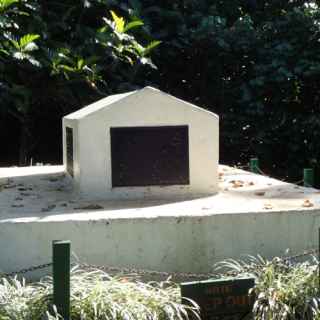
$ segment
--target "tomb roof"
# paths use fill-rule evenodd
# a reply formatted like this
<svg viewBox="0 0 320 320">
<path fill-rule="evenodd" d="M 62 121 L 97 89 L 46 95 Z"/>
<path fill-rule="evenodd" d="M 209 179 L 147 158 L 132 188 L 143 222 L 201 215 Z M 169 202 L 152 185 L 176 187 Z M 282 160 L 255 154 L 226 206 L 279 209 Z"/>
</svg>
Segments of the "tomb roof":
<svg viewBox="0 0 320 320">
<path fill-rule="evenodd" d="M 136 95 L 140 93 L 155 94 L 160 94 L 175 100 L 181 104 L 187 105 L 195 110 L 195 111 L 209 113 L 207 114 L 217 118 L 219 117 L 215 114 L 193 104 L 177 98 L 158 89 L 154 88 L 150 86 L 143 87 L 145 88 L 124 93 L 111 95 L 101 99 L 87 106 L 65 116 L 64 118 L 72 120 L 79 120 L 88 116 L 93 113 L 97 112 L 103 109 L 108 108 L 120 101 L 126 99 L 127 97 Z"/>
</svg>

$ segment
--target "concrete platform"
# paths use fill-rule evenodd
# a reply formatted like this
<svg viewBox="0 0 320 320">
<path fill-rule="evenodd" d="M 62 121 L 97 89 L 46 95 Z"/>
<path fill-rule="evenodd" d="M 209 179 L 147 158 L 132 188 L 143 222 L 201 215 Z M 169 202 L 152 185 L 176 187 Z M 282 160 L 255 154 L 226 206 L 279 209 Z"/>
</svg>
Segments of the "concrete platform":
<svg viewBox="0 0 320 320">
<path fill-rule="evenodd" d="M 219 165 L 219 193 L 209 197 L 195 199 L 110 201 L 88 201 L 73 192 L 69 178 L 65 176 L 63 166 L 46 166 L 18 168 L 0 168 L 0 271 L 8 272 L 51 261 L 51 241 L 58 239 L 71 239 L 74 253 L 82 262 L 112 266 L 144 268 L 173 272 L 210 272 L 214 263 L 226 258 L 237 258 L 245 254 L 258 254 L 268 257 L 276 255 L 283 255 L 288 247 L 294 253 L 317 246 L 317 231 L 320 226 L 320 192 L 312 188 L 305 188 L 241 170 Z"/>
</svg>

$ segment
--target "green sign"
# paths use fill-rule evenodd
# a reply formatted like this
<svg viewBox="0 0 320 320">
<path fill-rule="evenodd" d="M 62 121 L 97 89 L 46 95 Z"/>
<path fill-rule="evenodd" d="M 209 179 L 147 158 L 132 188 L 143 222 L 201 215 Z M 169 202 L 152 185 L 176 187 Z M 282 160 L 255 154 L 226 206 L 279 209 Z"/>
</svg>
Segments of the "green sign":
<svg viewBox="0 0 320 320">
<path fill-rule="evenodd" d="M 191 299 L 199 305 L 202 320 L 239 320 L 244 318 L 251 313 L 254 300 L 252 295 L 249 295 L 249 291 L 254 285 L 254 278 L 228 279 L 221 280 L 209 280 L 196 282 L 180 283 L 181 292 L 181 296 L 187 298 Z"/>
</svg>

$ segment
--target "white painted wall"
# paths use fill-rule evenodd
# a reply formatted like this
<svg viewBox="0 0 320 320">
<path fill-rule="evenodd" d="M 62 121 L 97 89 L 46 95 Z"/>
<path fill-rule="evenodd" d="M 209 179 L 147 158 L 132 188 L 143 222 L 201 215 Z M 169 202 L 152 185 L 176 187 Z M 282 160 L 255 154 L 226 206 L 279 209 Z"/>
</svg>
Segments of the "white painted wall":
<svg viewBox="0 0 320 320">
<path fill-rule="evenodd" d="M 153 216 L 151 211 L 149 217 L 130 216 L 118 218 L 116 214 L 110 214 L 108 218 L 97 218 L 98 214 L 90 213 L 77 216 L 76 214 L 44 217 L 40 219 L 26 218 L 0 222 L 1 243 L 6 245 L 0 246 L 0 270 L 8 272 L 33 265 L 45 263 L 51 260 L 51 241 L 59 239 L 70 239 L 72 243 L 72 251 L 79 257 L 82 262 L 119 267 L 130 267 L 145 268 L 173 272 L 209 272 L 215 262 L 228 258 L 238 258 L 245 254 L 260 255 L 268 257 L 283 255 L 287 248 L 293 249 L 292 253 L 300 252 L 308 248 L 317 247 L 318 229 L 320 225 L 320 210 L 308 211 L 300 211 L 282 212 L 267 212 L 232 214 L 220 214 L 205 216 L 166 217 Z M 41 273 L 34 273 L 27 276 L 36 276 Z"/>
<path fill-rule="evenodd" d="M 83 195 L 89 198 L 113 199 L 124 198 L 162 198 L 192 195 L 209 195 L 217 192 L 218 178 L 219 138 L 219 121 L 218 116 L 212 113 L 150 87 L 146 87 L 142 90 L 113 99 L 111 104 L 103 108 L 96 108 L 94 112 L 87 112 L 85 108 L 66 117 L 64 121 L 64 129 L 68 119 L 72 120 L 78 124 L 78 135 L 74 134 L 75 143 L 78 147 L 78 154 L 75 158 L 78 173 L 75 178 Z M 111 172 L 110 127 L 162 126 L 189 125 L 189 151 L 190 181 L 189 185 L 135 187 L 112 187 Z"/>
<path fill-rule="evenodd" d="M 3 188 L 0 195 L 0 271 L 10 272 L 33 265 L 45 263 L 51 260 L 51 241 L 59 239 L 70 239 L 74 251 L 82 262 L 120 267 L 133 267 L 153 269 L 172 272 L 208 272 L 214 263 L 226 258 L 238 258 L 245 254 L 260 255 L 268 257 L 283 255 L 288 247 L 292 250 L 292 255 L 318 246 L 318 229 L 320 225 L 320 195 L 317 189 L 300 187 L 263 176 L 220 165 L 219 170 L 223 175 L 220 180 L 219 193 L 213 196 L 184 201 L 168 200 L 90 201 L 79 198 L 77 193 L 72 194 L 69 182 L 63 175 L 63 166 L 44 166 L 21 168 L 0 168 L 0 181 L 10 181 L 12 188 Z M 21 196 L 20 185 L 33 188 L 28 196 L 24 196 L 22 201 L 14 199 Z M 86 205 L 101 205 L 100 210 L 85 210 Z M 234 180 L 243 181 L 244 187 L 232 188 Z M 313 204 L 311 207 L 304 206 L 306 200 Z M 42 210 L 52 205 L 56 206 L 51 210 Z M 23 204 L 23 207 L 15 207 L 11 204 Z M 272 205 L 270 209 L 265 208 L 266 204 Z M 263 196 L 256 194 L 263 192 Z"/>
</svg>

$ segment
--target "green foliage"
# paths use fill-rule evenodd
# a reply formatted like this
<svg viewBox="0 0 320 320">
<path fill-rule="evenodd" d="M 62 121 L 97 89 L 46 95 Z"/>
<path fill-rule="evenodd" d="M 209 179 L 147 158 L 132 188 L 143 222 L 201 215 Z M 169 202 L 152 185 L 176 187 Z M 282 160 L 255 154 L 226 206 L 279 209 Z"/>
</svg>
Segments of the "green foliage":
<svg viewBox="0 0 320 320">
<path fill-rule="evenodd" d="M 188 320 L 190 315 L 194 315 L 195 319 L 199 319 L 199 307 L 191 301 L 188 305 L 181 303 L 179 286 L 168 281 L 160 282 L 144 283 L 130 276 L 113 277 L 99 270 L 93 270 L 89 272 L 74 268 L 71 274 L 71 319 L 100 320 L 104 319 L 117 320 L 125 319 L 136 320 Z M 60 319 L 52 305 L 52 279 L 48 277 L 36 283 L 27 284 L 14 278 L 8 280 L 3 277 L 0 281 L 0 320 L 10 319 L 21 320 L 36 320 L 41 319 L 56 320 Z"/>
<path fill-rule="evenodd" d="M 267 172 L 284 177 L 290 176 L 294 180 L 300 180 L 302 167 L 307 166 L 319 167 L 320 146 L 318 136 L 320 131 L 318 114 L 319 108 L 320 44 L 320 10 L 316 1 L 257 1 L 253 0 L 225 1 L 203 1 L 160 2 L 149 0 L 129 1 L 128 11 L 133 12 L 144 20 L 144 28 L 149 31 L 150 35 L 163 43 L 154 53 L 153 59 L 159 70 L 159 74 L 154 74 L 148 79 L 159 84 L 162 89 L 218 113 L 221 120 L 221 161 L 236 164 L 246 164 L 250 157 L 257 156 L 262 160 L 262 165 Z"/>
<path fill-rule="evenodd" d="M 0 37 L 0 92 L 1 100 L 0 109 L 2 114 L 13 115 L 20 123 L 21 128 L 20 151 L 20 164 L 25 164 L 33 146 L 33 123 L 42 113 L 41 109 L 54 101 L 56 112 L 62 113 L 82 106 L 94 100 L 118 90 L 123 83 L 131 83 L 140 68 L 155 67 L 149 56 L 150 52 L 156 45 L 151 38 L 138 41 L 131 31 L 137 30 L 143 26 L 143 22 L 139 18 L 131 19 L 128 13 L 129 22 L 125 22 L 124 18 L 109 10 L 110 7 L 97 1 L 85 1 L 82 6 L 76 1 L 47 1 L 29 0 L 23 1 L 1 0 L 0 5 L 0 23 L 2 30 Z"/>
<path fill-rule="evenodd" d="M 220 157 L 222 162 L 245 165 L 250 157 L 257 156 L 261 159 L 261 165 L 267 173 L 300 181 L 302 168 L 308 166 L 319 168 L 320 148 L 319 106 L 320 46 L 320 18 L 319 1 L 268 1 L 246 0 L 227 1 L 189 0 L 178 1 L 126 0 L 115 1 L 89 0 L 80 3 L 73 0 L 63 1 L 26 1 L 13 2 L 1 1 L 0 27 L 5 31 L 0 36 L 0 73 L 2 109 L 17 111 L 14 106 L 22 106 L 28 102 L 31 120 L 64 114 L 108 94 L 126 91 L 149 84 L 218 113 L 221 120 L 220 133 Z M 32 41 L 39 48 L 30 52 L 20 52 L 9 39 L 17 41 L 27 34 L 39 34 L 39 38 Z M 56 151 L 60 150 L 60 137 L 56 143 Z M 23 93 L 17 93 L 19 87 L 23 89 Z"/>
<path fill-rule="evenodd" d="M 0 0 L 0 13 L 6 12 L 4 11 L 6 10 L 13 4 L 19 2 L 19 0 Z"/>
<path fill-rule="evenodd" d="M 318 261 L 315 257 L 303 263 L 290 263 L 284 259 L 280 258 L 275 258 L 270 261 L 259 257 L 250 257 L 245 260 L 235 261 L 237 260 L 227 260 L 216 265 L 216 270 L 221 270 L 225 273 L 240 277 L 245 275 L 254 276 L 256 284 L 251 293 L 256 297 L 253 309 L 254 319 L 259 320 L 314 320 L 319 319 L 320 315 L 319 304 L 320 300 L 319 293 Z"/>
</svg>

